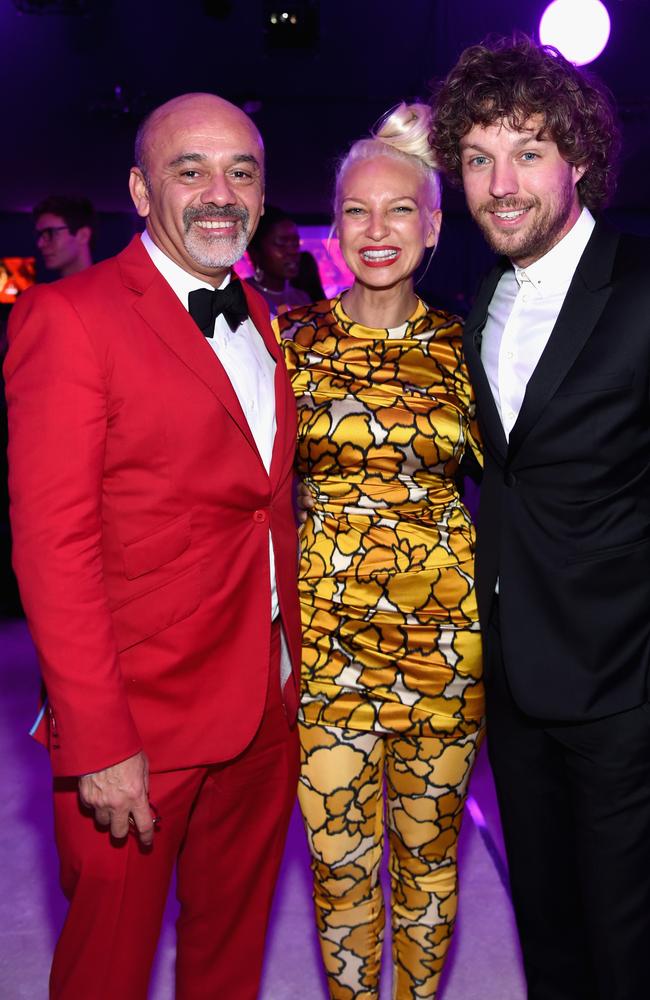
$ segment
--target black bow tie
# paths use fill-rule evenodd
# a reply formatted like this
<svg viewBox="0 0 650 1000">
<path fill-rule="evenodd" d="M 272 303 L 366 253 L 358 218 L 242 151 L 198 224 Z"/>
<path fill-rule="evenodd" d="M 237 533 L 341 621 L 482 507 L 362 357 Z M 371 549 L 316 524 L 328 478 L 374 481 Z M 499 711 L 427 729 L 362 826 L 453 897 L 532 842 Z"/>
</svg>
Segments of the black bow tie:
<svg viewBox="0 0 650 1000">
<path fill-rule="evenodd" d="M 248 308 L 241 281 L 232 279 L 224 290 L 217 289 L 213 290 L 202 288 L 190 292 L 188 298 L 189 312 L 205 336 L 209 338 L 213 338 L 215 318 L 222 313 L 233 333 L 248 315 Z"/>
</svg>

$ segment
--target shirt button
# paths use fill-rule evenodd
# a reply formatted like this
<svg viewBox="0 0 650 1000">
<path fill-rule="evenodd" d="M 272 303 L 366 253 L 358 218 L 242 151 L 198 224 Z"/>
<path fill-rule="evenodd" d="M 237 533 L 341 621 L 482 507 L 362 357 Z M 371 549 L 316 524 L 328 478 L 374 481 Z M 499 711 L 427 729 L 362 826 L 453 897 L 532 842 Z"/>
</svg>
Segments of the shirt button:
<svg viewBox="0 0 650 1000">
<path fill-rule="evenodd" d="M 514 356 L 514 355 L 512 351 L 508 351 L 505 356 L 507 360 L 512 360 Z"/>
<path fill-rule="evenodd" d="M 261 510 L 256 510 L 253 514 L 253 520 L 258 523 L 264 523 L 267 519 L 267 515 L 265 511 Z"/>
</svg>

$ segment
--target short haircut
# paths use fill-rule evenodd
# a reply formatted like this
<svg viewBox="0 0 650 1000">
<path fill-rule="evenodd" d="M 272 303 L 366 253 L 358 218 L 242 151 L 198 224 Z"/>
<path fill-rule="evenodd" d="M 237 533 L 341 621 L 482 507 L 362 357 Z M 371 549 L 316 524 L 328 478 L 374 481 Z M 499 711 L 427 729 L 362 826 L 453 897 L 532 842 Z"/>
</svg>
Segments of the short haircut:
<svg viewBox="0 0 650 1000">
<path fill-rule="evenodd" d="M 150 187 L 149 177 L 146 160 L 145 150 L 147 134 L 150 123 L 157 110 L 157 108 L 149 112 L 141 121 L 137 130 L 134 145 L 134 159 L 135 165 L 140 171 L 144 179 L 146 187 Z"/>
<path fill-rule="evenodd" d="M 51 195 L 34 207 L 32 214 L 34 222 L 47 213 L 61 217 L 72 234 L 76 233 L 80 228 L 87 227 L 93 230 L 95 225 L 95 214 L 93 206 L 89 199 L 82 197 L 58 195 Z"/>
<path fill-rule="evenodd" d="M 515 130 L 522 130 L 532 116 L 541 116 L 543 123 L 540 134 L 554 140 L 564 160 L 573 165 L 586 165 L 587 169 L 577 185 L 581 203 L 596 211 L 608 203 L 615 188 L 620 146 L 620 134 L 611 93 L 594 77 L 570 63 L 554 47 L 538 45 L 526 35 L 516 34 L 510 37 L 492 38 L 465 50 L 445 80 L 434 88 L 432 103 L 433 118 L 430 142 L 442 169 L 454 180 L 461 180 L 460 140 L 476 125 L 486 127 L 502 120 Z"/>
<path fill-rule="evenodd" d="M 433 210 L 440 207 L 441 196 L 440 181 L 434 156 L 428 141 L 431 119 L 430 107 L 421 103 L 401 103 L 384 117 L 368 138 L 362 139 L 354 143 L 347 154 L 339 163 L 336 174 L 334 206 L 334 216 L 338 219 L 341 206 L 341 186 L 346 170 L 357 162 L 381 156 L 387 156 L 413 165 L 422 175 L 427 187 L 429 206 Z"/>
</svg>

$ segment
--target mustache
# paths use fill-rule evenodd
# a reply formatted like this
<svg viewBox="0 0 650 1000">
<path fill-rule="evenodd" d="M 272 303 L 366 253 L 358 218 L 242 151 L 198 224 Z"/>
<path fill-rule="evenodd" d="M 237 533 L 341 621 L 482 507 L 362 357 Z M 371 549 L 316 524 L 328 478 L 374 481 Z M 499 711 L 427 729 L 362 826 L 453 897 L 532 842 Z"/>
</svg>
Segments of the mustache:
<svg viewBox="0 0 650 1000">
<path fill-rule="evenodd" d="M 194 206 L 189 206 L 183 210 L 183 222 L 186 233 L 196 219 L 207 220 L 231 220 L 235 219 L 240 221 L 245 232 L 248 232 L 249 213 L 245 207 L 236 205 L 226 206 L 220 206 L 213 203 L 208 203 L 202 207 Z"/>
<path fill-rule="evenodd" d="M 485 214 L 496 212 L 513 211 L 526 210 L 537 206 L 538 203 L 536 199 L 525 203 L 512 197 L 505 197 L 500 199 L 499 198 L 493 199 L 487 202 L 480 207 L 480 212 Z"/>
</svg>

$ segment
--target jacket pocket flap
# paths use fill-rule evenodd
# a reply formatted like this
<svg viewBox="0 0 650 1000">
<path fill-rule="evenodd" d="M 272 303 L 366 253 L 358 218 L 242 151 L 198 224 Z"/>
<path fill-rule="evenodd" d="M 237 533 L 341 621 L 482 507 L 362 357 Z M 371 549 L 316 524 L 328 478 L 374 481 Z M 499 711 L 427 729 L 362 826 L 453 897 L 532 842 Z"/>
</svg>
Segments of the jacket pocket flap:
<svg viewBox="0 0 650 1000">
<path fill-rule="evenodd" d="M 191 515 L 189 512 L 168 523 L 145 537 L 124 545 L 123 549 L 125 574 L 128 579 L 134 579 L 166 564 L 178 557 L 189 547 L 191 539 Z"/>
<path fill-rule="evenodd" d="M 132 646 L 185 619 L 196 610 L 201 602 L 200 574 L 198 566 L 195 566 L 153 590 L 140 595 L 111 612 L 118 652 L 122 652 Z"/>
</svg>

